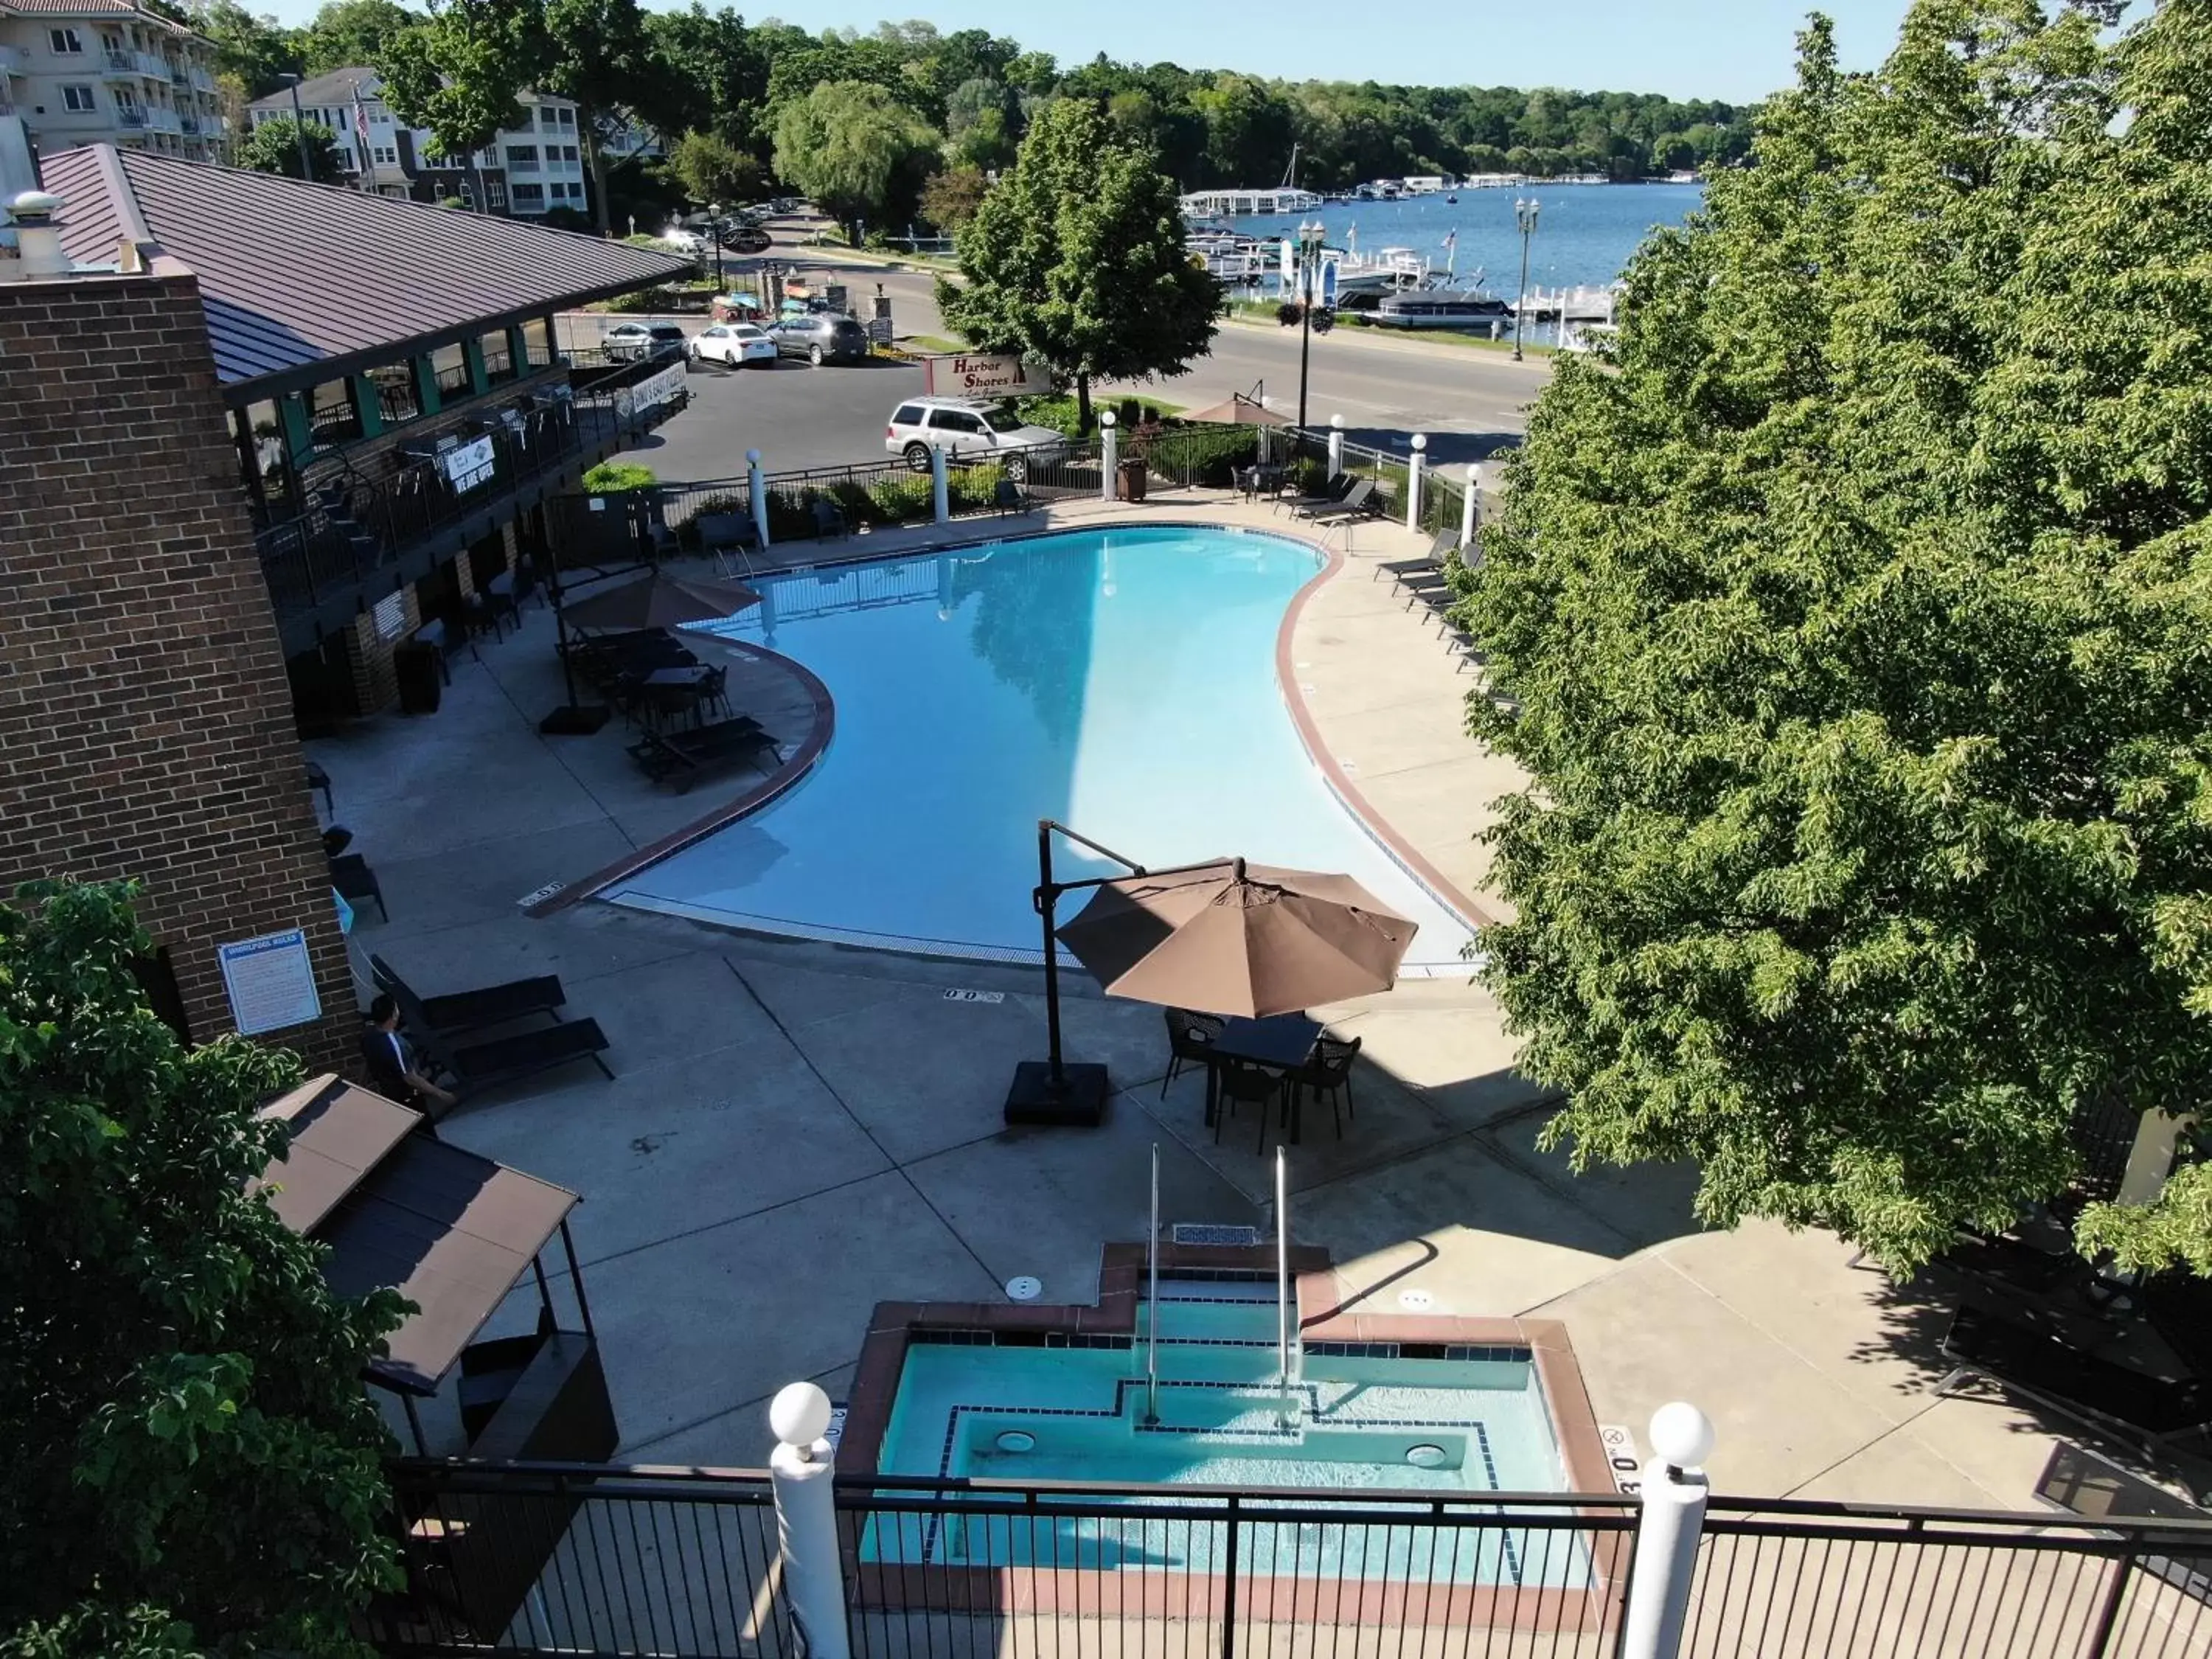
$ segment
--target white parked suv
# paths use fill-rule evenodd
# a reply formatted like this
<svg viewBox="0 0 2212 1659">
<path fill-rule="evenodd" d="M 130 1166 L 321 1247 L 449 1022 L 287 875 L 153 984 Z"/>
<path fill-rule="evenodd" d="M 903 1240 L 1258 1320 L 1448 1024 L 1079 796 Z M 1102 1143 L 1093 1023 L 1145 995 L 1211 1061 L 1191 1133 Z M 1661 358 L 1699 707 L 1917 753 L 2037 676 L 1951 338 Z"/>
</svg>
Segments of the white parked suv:
<svg viewBox="0 0 2212 1659">
<path fill-rule="evenodd" d="M 926 396 L 902 403 L 888 420 L 885 441 L 886 452 L 902 454 L 915 471 L 928 471 L 932 449 L 945 450 L 949 462 L 969 463 L 1002 459 L 1011 477 L 1024 478 L 1030 463 L 1053 460 L 1066 452 L 1067 441 L 1064 434 L 1050 428 L 1024 424 L 1008 410 L 988 401 Z"/>
</svg>

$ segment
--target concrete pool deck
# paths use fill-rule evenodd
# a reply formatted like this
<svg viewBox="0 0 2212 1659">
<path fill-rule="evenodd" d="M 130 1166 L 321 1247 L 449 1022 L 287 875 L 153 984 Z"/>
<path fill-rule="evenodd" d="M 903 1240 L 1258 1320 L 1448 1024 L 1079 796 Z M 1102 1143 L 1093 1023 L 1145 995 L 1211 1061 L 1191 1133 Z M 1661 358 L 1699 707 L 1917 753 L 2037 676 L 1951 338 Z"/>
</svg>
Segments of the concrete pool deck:
<svg viewBox="0 0 2212 1659">
<path fill-rule="evenodd" d="M 1120 1093 L 1099 1130 L 1007 1129 L 999 1111 L 1013 1063 L 1042 1052 L 1043 1016 L 1034 972 L 751 938 L 590 902 L 535 920 L 518 908 L 538 888 L 599 868 L 714 806 L 714 784 L 678 798 L 648 791 L 623 762 L 619 726 L 589 738 L 542 738 L 535 721 L 562 698 L 550 612 L 530 608 L 520 631 L 458 659 L 444 708 L 430 719 L 377 718 L 307 747 L 334 776 L 337 812 L 380 876 L 392 919 L 359 921 L 356 954 L 384 954 L 426 994 L 532 972 L 562 975 L 574 1014 L 597 1018 L 611 1040 L 612 1084 L 585 1067 L 465 1108 L 446 1122 L 447 1138 L 581 1192 L 574 1229 L 629 1459 L 752 1466 L 767 1453 L 766 1398 L 802 1376 L 842 1395 L 877 1302 L 1000 1301 L 1007 1278 L 1033 1273 L 1056 1302 L 1095 1295 L 1102 1245 L 1143 1237 L 1149 1148 L 1162 1148 L 1164 1213 L 1175 1221 L 1262 1222 L 1272 1175 L 1247 1123 L 1212 1139 L 1194 1075 L 1161 1091 L 1165 1047 L 1158 1011 L 1077 991 L 1066 1010 L 1070 1053 L 1109 1062 Z M 1941 1295 L 1850 1267 L 1838 1240 L 1763 1225 L 1705 1234 L 1689 1213 L 1689 1172 L 1654 1167 L 1579 1176 L 1535 1144 L 1548 1105 L 1511 1067 L 1513 1043 L 1493 1003 L 1472 983 L 1432 980 L 1320 1013 L 1365 1047 L 1343 1140 L 1318 1115 L 1291 1158 L 1293 1235 L 1330 1249 L 1343 1273 L 1382 1304 L 1419 1290 L 1437 1313 L 1561 1321 L 1570 1328 L 1597 1419 L 1637 1430 L 1669 1398 L 1696 1401 L 1719 1425 L 1715 1485 L 1733 1492 L 2027 1509 L 2052 1429 L 1996 1398 L 1933 1399 Z M 1362 526 L 1343 569 L 1307 603 L 1291 641 L 1301 693 L 1328 752 L 1408 843 L 1480 902 L 1486 862 L 1469 836 L 1512 772 L 1461 735 L 1460 702 L 1471 684 L 1426 618 L 1373 578 L 1375 561 L 1416 553 L 1424 541 L 1395 527 Z M 1054 527 L 1193 517 L 1285 530 L 1285 520 L 1183 491 L 1131 509 L 1085 502 L 1052 509 Z M 910 532 L 793 550 L 800 558 L 901 552 L 935 538 Z M 1035 519 L 952 526 L 960 541 L 1037 526 Z"/>
</svg>

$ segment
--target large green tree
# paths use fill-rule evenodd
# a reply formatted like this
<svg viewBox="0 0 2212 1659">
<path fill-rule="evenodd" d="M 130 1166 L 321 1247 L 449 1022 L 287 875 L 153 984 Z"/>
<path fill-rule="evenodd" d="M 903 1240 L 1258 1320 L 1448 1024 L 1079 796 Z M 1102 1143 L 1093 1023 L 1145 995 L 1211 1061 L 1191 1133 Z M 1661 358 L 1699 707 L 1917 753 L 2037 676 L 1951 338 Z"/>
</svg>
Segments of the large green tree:
<svg viewBox="0 0 2212 1659">
<path fill-rule="evenodd" d="M 687 132 L 668 149 L 665 166 L 694 204 L 735 206 L 757 200 L 764 193 L 764 172 L 754 155 L 711 132 Z"/>
<path fill-rule="evenodd" d="M 824 82 L 781 106 L 775 120 L 775 173 L 813 200 L 826 214 L 850 228 L 863 221 L 882 227 L 902 222 L 914 212 L 921 188 L 939 155 L 939 135 L 879 83 L 858 81 Z"/>
<path fill-rule="evenodd" d="M 979 350 L 1018 352 L 1040 361 L 1077 387 L 1080 424 L 1089 429 L 1091 380 L 1178 374 L 1208 348 L 1220 306 L 1218 289 L 1184 250 L 1185 228 L 1174 182 L 1161 173 L 1150 149 L 1120 141 L 1094 103 L 1066 98 L 1045 109 L 1034 122 L 1012 170 L 985 197 L 957 235 L 963 284 L 939 283 L 939 305 L 946 321 Z"/>
<path fill-rule="evenodd" d="M 237 166 L 296 179 L 302 178 L 301 140 L 304 136 L 308 177 L 318 183 L 342 182 L 346 177 L 334 134 L 329 127 L 315 122 L 298 122 L 286 115 L 258 125 L 237 144 L 234 157 Z"/>
<path fill-rule="evenodd" d="M 388 1438 L 360 1372 L 406 1305 L 388 1291 L 357 1302 L 333 1296 L 322 1277 L 322 1249 L 293 1234 L 246 1184 L 285 1148 L 284 1127 L 257 1115 L 258 1103 L 300 1078 L 295 1057 L 232 1036 L 189 1049 L 147 1006 L 132 965 L 152 950 L 120 887 L 36 884 L 0 908 L 0 1159 L 9 1189 L 0 1211 L 0 1651 L 28 1656 L 276 1652 L 352 1655 L 348 1617 L 394 1577 L 380 1468 Z"/>
<path fill-rule="evenodd" d="M 313 76 L 342 68 L 376 64 L 384 57 L 392 39 L 421 25 L 423 14 L 410 11 L 390 0 L 329 0 L 295 36 L 306 72 Z"/>
<path fill-rule="evenodd" d="M 1547 1133 L 1581 1164 L 1692 1158 L 1708 1224 L 1759 1215 L 1832 1227 L 1900 1267 L 1927 1260 L 1963 1221 L 1999 1227 L 2069 1181 L 2076 1111 L 2111 1104 L 2195 1110 L 2212 1055 L 2212 170 L 2200 111 L 2212 64 L 2206 0 L 2170 0 L 2112 52 L 2098 43 L 2111 6 L 2044 15 L 2027 0 L 1921 0 L 1879 74 L 1840 75 L 1824 20 L 1803 37 L 1798 88 L 1765 107 L 1749 169 L 1717 177 L 1690 228 L 1655 236 L 1634 262 L 1612 362 L 1565 361 L 1535 408 L 1462 613 L 1491 661 L 1472 726 L 1531 774 L 1494 829 L 1498 881 L 1516 918 L 1486 933 L 1486 974 L 1522 1040 L 1524 1069 L 1567 1097 Z"/>
<path fill-rule="evenodd" d="M 235 0 L 197 0 L 187 9 L 191 27 L 215 46 L 217 73 L 235 82 L 244 100 L 259 98 L 279 88 L 281 76 L 302 70 L 298 36 L 271 16 L 254 13 Z"/>
</svg>

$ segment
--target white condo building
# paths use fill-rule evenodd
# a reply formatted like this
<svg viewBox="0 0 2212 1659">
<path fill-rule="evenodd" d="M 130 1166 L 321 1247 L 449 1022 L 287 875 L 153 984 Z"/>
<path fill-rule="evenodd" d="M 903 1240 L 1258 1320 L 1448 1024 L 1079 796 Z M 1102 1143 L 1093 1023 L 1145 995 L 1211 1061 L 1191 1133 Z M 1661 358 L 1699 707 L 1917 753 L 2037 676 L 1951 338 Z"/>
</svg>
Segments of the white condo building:
<svg viewBox="0 0 2212 1659">
<path fill-rule="evenodd" d="M 189 29 L 127 0 L 0 0 L 0 117 L 16 117 L 36 149 L 48 153 L 95 142 L 204 161 L 218 160 L 228 130 L 217 98 L 213 46 Z"/>
</svg>

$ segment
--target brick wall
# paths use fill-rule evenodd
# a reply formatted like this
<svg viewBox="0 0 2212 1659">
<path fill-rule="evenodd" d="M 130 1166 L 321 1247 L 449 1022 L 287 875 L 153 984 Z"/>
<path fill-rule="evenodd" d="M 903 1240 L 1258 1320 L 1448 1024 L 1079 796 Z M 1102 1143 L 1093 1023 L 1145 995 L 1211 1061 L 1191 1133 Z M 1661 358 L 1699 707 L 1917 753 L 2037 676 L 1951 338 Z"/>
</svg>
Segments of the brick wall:
<svg viewBox="0 0 2212 1659">
<path fill-rule="evenodd" d="M 325 1018 L 317 1024 L 269 1035 L 320 1068 L 351 1064 L 359 1019 L 293 720 L 285 671 L 228 440 L 195 281 L 159 261 L 154 274 L 0 285 L 0 890 L 42 875 L 141 880 L 140 919 L 169 952 L 195 1037 L 233 1030 L 216 946 L 299 926 L 306 927 Z"/>
</svg>

